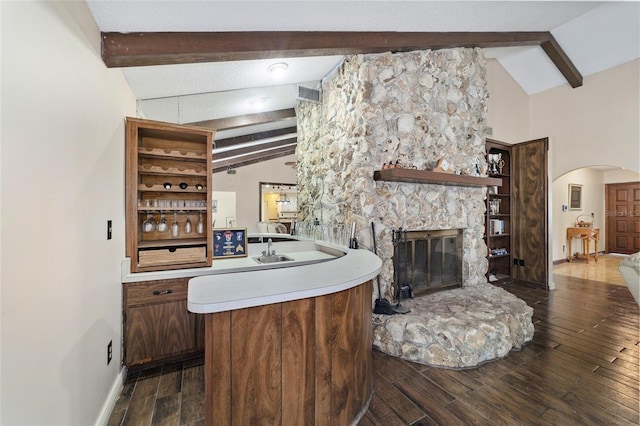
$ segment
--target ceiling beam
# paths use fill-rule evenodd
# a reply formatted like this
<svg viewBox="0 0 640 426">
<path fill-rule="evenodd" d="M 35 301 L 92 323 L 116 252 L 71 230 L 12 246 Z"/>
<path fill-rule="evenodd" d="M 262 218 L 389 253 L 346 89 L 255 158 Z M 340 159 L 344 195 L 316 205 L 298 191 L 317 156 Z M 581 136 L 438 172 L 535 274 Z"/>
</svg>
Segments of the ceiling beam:
<svg viewBox="0 0 640 426">
<path fill-rule="evenodd" d="M 214 151 L 213 156 L 214 161 L 220 160 L 231 157 L 250 154 L 266 150 L 278 148 L 285 146 L 294 144 L 294 149 L 297 142 L 297 137 L 293 137 L 276 141 L 264 143 L 260 143 L 255 145 L 219 152 Z"/>
<path fill-rule="evenodd" d="M 295 153 L 296 147 L 295 145 L 285 147 L 266 151 L 259 152 L 252 155 L 243 156 L 225 161 L 223 165 L 214 163 L 213 168 L 213 173 L 217 173 L 232 168 L 236 168 L 253 164 L 265 161 L 290 155 Z"/>
<path fill-rule="evenodd" d="M 102 59 L 108 67 L 121 67 L 178 64 L 276 58 L 392 52 L 463 47 L 481 47 L 541 46 L 573 88 L 581 85 L 582 77 L 550 32 L 307 32 L 286 31 L 280 32 L 167 32 L 121 33 L 102 32 Z"/>
<path fill-rule="evenodd" d="M 212 128 L 218 131 L 268 123 L 296 117 L 295 109 L 290 108 L 282 110 L 273 111 L 230 117 L 208 120 L 196 122 L 184 123 L 186 125 L 210 128 Z"/>
<path fill-rule="evenodd" d="M 307 56 L 338 55 L 365 53 L 377 53 L 389 51 L 407 51 L 423 49 L 436 49 L 458 47 L 495 47 L 537 45 L 549 39 L 551 33 L 545 32 L 288 32 L 184 32 L 102 33 L 102 56 L 107 67 L 117 67 L 242 60 Z"/>
<path fill-rule="evenodd" d="M 260 132 L 239 136 L 216 140 L 214 138 L 214 148 L 226 148 L 245 143 L 257 141 L 276 137 L 289 134 L 297 133 L 297 126 Z"/>
<path fill-rule="evenodd" d="M 541 47 L 572 87 L 572 88 L 581 87 L 583 84 L 583 79 L 581 74 L 554 38 L 550 39 L 541 43 Z"/>
</svg>

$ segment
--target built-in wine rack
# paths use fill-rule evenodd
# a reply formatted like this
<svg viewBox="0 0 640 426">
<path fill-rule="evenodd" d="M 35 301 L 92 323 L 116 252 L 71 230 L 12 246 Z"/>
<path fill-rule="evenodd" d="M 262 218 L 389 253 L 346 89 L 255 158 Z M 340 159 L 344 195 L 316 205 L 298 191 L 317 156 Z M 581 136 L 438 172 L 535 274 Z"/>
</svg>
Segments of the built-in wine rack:
<svg viewBox="0 0 640 426">
<path fill-rule="evenodd" d="M 212 150 L 213 130 L 127 117 L 126 122 L 126 213 L 127 255 L 131 260 L 131 272 L 138 272 L 211 266 L 212 258 L 211 202 L 212 174 Z"/>
</svg>

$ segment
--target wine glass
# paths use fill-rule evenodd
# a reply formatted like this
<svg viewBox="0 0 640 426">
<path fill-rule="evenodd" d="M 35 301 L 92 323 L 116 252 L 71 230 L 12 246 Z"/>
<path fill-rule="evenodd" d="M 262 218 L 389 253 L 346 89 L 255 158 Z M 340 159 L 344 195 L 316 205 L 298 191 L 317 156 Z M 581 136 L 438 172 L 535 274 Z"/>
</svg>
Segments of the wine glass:
<svg viewBox="0 0 640 426">
<path fill-rule="evenodd" d="M 197 233 L 199 234 L 203 234 L 204 232 L 204 228 L 203 215 L 201 211 L 199 214 L 199 219 L 197 225 Z"/>
<path fill-rule="evenodd" d="M 157 228 L 158 232 L 166 232 L 168 229 L 168 225 L 164 212 L 161 211 L 161 214 L 160 219 L 157 225 Z"/>
<path fill-rule="evenodd" d="M 185 223 L 185 232 L 186 234 L 190 234 L 192 231 L 192 226 L 189 215 L 187 213 L 187 217 Z"/>
<path fill-rule="evenodd" d="M 179 235 L 179 226 L 177 218 L 177 212 L 174 212 L 173 222 L 171 226 L 171 233 L 173 238 L 177 238 Z"/>
<path fill-rule="evenodd" d="M 148 233 L 152 232 L 155 230 L 156 224 L 155 219 L 154 221 L 153 216 L 150 212 L 149 214 L 148 212 L 146 220 L 143 223 L 143 232 Z"/>
</svg>

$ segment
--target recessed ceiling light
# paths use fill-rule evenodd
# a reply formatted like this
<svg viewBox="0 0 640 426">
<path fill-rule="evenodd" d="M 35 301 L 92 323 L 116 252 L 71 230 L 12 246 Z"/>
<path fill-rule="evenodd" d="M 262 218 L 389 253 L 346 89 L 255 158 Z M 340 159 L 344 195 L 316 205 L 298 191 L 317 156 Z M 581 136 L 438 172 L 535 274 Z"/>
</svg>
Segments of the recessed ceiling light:
<svg viewBox="0 0 640 426">
<path fill-rule="evenodd" d="M 282 75 L 288 68 L 288 64 L 284 62 L 280 62 L 272 64 L 268 68 L 269 72 L 277 76 Z"/>
</svg>

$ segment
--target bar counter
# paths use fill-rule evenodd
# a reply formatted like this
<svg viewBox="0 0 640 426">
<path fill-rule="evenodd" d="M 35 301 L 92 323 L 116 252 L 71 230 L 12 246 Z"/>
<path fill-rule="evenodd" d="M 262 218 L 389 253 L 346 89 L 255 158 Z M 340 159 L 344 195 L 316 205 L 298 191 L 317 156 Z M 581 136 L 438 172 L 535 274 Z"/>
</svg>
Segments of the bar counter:
<svg viewBox="0 0 640 426">
<path fill-rule="evenodd" d="M 381 260 L 375 255 L 365 250 L 344 249 L 342 255 L 314 263 L 275 268 L 200 276 L 189 280 L 188 310 L 205 316 L 205 425 L 252 424 L 291 425 L 356 424 L 367 409 L 372 393 L 372 280 L 381 270 Z M 281 253 L 296 258 L 295 250 Z"/>
</svg>

